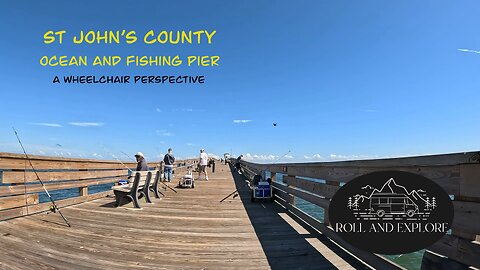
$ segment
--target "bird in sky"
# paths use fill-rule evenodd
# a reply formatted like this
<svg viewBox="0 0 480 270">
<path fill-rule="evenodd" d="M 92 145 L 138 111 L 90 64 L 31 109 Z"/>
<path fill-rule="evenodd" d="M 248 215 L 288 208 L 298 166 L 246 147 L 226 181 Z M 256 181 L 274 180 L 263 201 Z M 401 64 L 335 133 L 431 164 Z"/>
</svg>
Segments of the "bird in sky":
<svg viewBox="0 0 480 270">
<path fill-rule="evenodd" d="M 273 126 L 276 127 L 277 125 L 277 123 L 273 123 Z"/>
</svg>

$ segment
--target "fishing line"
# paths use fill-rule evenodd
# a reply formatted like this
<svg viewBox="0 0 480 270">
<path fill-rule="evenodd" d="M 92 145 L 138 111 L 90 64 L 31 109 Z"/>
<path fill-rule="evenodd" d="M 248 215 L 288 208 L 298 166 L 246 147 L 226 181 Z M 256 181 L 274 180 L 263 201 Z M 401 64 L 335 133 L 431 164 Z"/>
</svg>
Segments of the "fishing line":
<svg viewBox="0 0 480 270">
<path fill-rule="evenodd" d="M 112 153 L 109 151 L 108 150 L 105 145 L 102 144 L 102 146 L 106 152 L 119 162 L 129 171 L 132 172 L 134 171 L 127 166 L 119 159 Z"/>
<path fill-rule="evenodd" d="M 24 154 L 37 178 L 37 179 L 41 184 L 45 192 L 50 200 L 52 204 L 51 209 L 52 212 L 58 212 L 68 226 L 68 227 L 72 227 L 68 221 L 57 206 L 55 202 L 46 188 L 43 182 L 40 178 L 29 157 L 21 141 L 17 132 L 13 126 L 12 128 L 19 143 L 20 144 Z"/>
<path fill-rule="evenodd" d="M 291 151 L 292 150 L 288 150 L 288 152 L 281 157 L 278 157 L 276 161 L 275 160 L 273 164 L 275 164 L 280 160 L 288 155 Z"/>
<path fill-rule="evenodd" d="M 24 190 L 25 204 L 27 215 L 29 214 L 29 210 L 28 203 L 27 194 L 26 177 L 27 164 L 27 160 L 25 160 L 24 165 Z"/>
</svg>

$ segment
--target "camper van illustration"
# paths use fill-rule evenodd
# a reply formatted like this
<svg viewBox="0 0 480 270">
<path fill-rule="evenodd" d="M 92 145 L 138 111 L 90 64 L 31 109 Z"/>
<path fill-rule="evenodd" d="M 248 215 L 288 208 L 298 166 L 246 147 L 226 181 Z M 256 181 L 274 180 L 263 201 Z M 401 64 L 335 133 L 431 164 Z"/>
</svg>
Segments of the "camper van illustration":
<svg viewBox="0 0 480 270">
<path fill-rule="evenodd" d="M 361 188 L 358 193 L 348 197 L 346 204 L 347 208 L 351 210 L 357 219 L 368 220 L 390 219 L 394 218 L 396 220 L 404 218 L 411 220 L 427 220 L 430 214 L 437 206 L 437 201 L 435 196 L 430 197 L 424 189 L 415 189 L 409 190 L 404 186 L 397 184 L 393 178 L 390 178 L 379 188 L 370 185 L 366 185 Z"/>
<path fill-rule="evenodd" d="M 370 213 L 375 214 L 379 217 L 382 217 L 386 214 L 405 214 L 409 217 L 413 217 L 414 215 L 419 213 L 419 208 L 409 197 L 404 194 L 392 193 L 374 193 L 370 198 Z"/>
</svg>

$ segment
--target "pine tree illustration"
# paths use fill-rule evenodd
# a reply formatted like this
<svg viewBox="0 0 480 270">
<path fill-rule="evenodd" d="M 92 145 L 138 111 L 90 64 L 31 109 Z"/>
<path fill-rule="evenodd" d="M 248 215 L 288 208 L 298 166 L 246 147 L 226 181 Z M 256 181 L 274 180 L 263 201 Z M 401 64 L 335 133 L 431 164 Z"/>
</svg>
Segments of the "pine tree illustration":
<svg viewBox="0 0 480 270">
<path fill-rule="evenodd" d="M 429 209 L 431 205 L 430 203 L 430 199 L 428 196 L 426 199 L 426 205 L 425 206 L 426 210 L 431 210 Z"/>
<path fill-rule="evenodd" d="M 432 201 L 431 206 L 432 206 L 432 210 L 436 208 L 436 206 L 437 206 L 435 197 L 432 197 Z"/>
<path fill-rule="evenodd" d="M 357 209 L 358 211 L 359 203 L 358 205 L 359 195 L 355 195 L 354 197 L 355 197 L 354 201 L 352 205 L 356 211 Z"/>
<path fill-rule="evenodd" d="M 352 208 L 352 198 L 350 197 L 349 196 L 348 201 L 347 207 L 350 209 Z"/>
</svg>

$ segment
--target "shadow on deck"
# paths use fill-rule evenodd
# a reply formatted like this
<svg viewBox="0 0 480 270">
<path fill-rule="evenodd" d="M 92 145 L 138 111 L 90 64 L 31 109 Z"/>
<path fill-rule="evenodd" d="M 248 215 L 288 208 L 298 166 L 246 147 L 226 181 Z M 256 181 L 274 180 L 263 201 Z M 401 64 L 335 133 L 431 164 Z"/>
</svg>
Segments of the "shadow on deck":
<svg viewBox="0 0 480 270">
<path fill-rule="evenodd" d="M 302 228 L 295 228 L 283 217 L 288 211 L 276 203 L 266 200 L 253 203 L 250 200 L 250 193 L 245 181 L 245 177 L 237 172 L 231 166 L 231 171 L 235 184 L 252 225 L 255 231 L 270 265 L 272 270 L 281 269 L 371 269 L 365 265 L 339 247 L 334 243 L 294 215 L 287 215 L 295 222 Z M 330 252 L 322 252 L 322 247 L 327 249 Z M 321 247 L 318 250 L 313 245 Z M 332 252 L 336 254 L 332 256 Z"/>
</svg>

